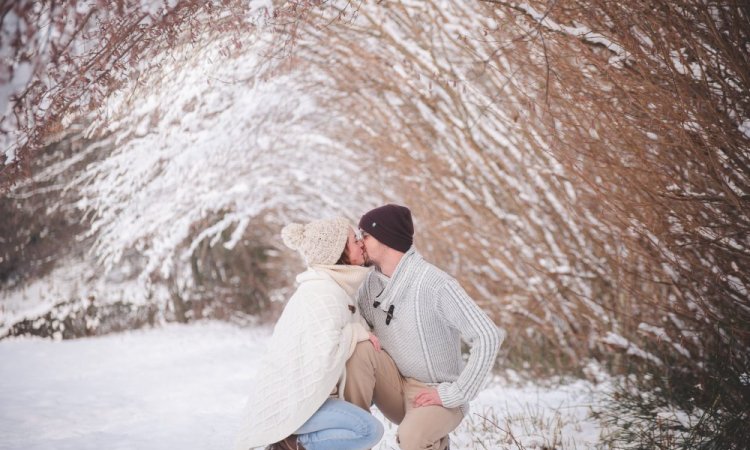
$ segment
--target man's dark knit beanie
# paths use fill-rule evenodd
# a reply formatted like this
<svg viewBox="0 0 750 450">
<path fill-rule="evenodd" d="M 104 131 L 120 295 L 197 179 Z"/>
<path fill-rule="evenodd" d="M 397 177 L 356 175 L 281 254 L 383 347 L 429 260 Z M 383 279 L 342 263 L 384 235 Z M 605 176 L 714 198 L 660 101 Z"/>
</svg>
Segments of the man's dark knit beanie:
<svg viewBox="0 0 750 450">
<path fill-rule="evenodd" d="M 383 206 L 376 208 L 364 214 L 359 222 L 359 228 L 373 236 L 380 242 L 391 248 L 404 253 L 411 247 L 413 240 L 414 229 L 410 210 L 406 207 L 393 204 L 388 204 Z"/>
</svg>

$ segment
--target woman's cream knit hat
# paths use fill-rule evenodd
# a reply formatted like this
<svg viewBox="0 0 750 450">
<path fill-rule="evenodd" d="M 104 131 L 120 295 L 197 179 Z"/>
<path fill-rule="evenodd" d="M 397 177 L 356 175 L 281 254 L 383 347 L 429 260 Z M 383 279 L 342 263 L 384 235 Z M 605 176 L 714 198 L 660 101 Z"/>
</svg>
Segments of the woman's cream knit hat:
<svg viewBox="0 0 750 450">
<path fill-rule="evenodd" d="M 284 244 L 291 249 L 299 251 L 309 266 L 317 264 L 326 265 L 335 264 L 340 258 L 346 246 L 350 225 L 346 219 L 341 217 L 331 219 L 317 220 L 306 224 L 292 223 L 287 225 L 282 229 L 281 234 Z"/>
</svg>

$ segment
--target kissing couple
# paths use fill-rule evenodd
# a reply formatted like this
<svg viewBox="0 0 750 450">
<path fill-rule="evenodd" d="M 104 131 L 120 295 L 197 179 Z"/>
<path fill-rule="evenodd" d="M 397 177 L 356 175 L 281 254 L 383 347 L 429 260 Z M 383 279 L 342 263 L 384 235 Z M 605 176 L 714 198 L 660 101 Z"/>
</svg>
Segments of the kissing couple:
<svg viewBox="0 0 750 450">
<path fill-rule="evenodd" d="M 308 269 L 296 277 L 297 288 L 282 312 L 255 376 L 235 448 L 245 450 L 267 446 L 266 450 L 362 450 L 374 447 L 382 438 L 384 427 L 369 411 L 374 404 L 388 420 L 398 425 L 397 442 L 402 450 L 444 450 L 450 448 L 449 433 L 458 427 L 491 371 L 504 334 L 476 304 L 453 277 L 424 260 L 413 244 L 414 228 L 410 209 L 390 203 L 363 214 L 356 230 L 343 217 L 284 226 L 281 233 L 285 245 L 299 252 Z M 461 351 L 461 340 L 470 346 L 468 360 L 464 361 Z"/>
</svg>

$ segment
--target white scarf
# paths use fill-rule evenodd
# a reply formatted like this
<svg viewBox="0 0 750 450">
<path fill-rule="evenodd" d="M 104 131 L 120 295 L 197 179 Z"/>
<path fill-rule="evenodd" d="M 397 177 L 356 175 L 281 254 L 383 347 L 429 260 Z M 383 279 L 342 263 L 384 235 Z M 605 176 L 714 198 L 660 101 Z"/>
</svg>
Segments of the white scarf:
<svg viewBox="0 0 750 450">
<path fill-rule="evenodd" d="M 319 265 L 317 264 L 310 267 L 314 269 L 325 273 L 331 277 L 338 285 L 344 289 L 349 297 L 353 298 L 365 278 L 369 272 L 370 268 L 360 266 L 348 265 Z"/>
</svg>

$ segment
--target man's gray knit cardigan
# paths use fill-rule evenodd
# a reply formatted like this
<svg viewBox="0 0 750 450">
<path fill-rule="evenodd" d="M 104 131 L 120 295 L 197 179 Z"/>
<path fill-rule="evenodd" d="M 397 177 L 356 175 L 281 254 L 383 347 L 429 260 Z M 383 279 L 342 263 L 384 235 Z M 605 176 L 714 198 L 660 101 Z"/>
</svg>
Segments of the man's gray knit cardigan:
<svg viewBox="0 0 750 450">
<path fill-rule="evenodd" d="M 448 408 L 462 407 L 467 412 L 469 401 L 473 400 L 483 386 L 491 370 L 504 335 L 467 294 L 454 278 L 426 261 L 412 246 L 402 258 L 390 279 L 377 270 L 370 272 L 358 292 L 358 302 L 363 316 L 380 340 L 382 346 L 393 359 L 402 375 L 436 387 L 443 405 Z M 461 337 L 470 345 L 470 355 L 465 366 L 461 353 Z M 390 307 L 393 306 L 390 324 L 386 324 Z"/>
</svg>

